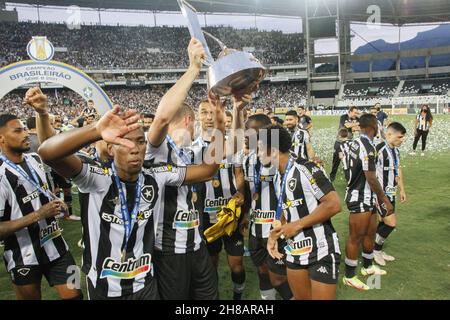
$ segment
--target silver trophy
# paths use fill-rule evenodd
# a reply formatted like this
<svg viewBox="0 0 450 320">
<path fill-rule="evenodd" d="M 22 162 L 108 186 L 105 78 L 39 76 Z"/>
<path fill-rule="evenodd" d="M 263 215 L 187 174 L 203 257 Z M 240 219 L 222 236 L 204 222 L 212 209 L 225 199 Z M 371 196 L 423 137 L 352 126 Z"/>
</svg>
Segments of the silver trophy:
<svg viewBox="0 0 450 320">
<path fill-rule="evenodd" d="M 208 67 L 207 76 L 208 90 L 212 90 L 216 94 L 220 96 L 239 95 L 250 93 L 256 90 L 258 84 L 265 76 L 266 70 L 260 62 L 250 53 L 228 48 L 218 39 L 210 34 L 202 30 L 198 19 L 196 10 L 188 3 L 184 0 L 178 0 L 182 13 L 187 20 L 189 29 L 191 36 L 197 39 L 202 43 L 206 53 L 206 57 L 204 63 Z M 217 60 L 213 59 L 209 50 L 204 34 L 208 36 L 219 44 L 221 51 Z"/>
</svg>

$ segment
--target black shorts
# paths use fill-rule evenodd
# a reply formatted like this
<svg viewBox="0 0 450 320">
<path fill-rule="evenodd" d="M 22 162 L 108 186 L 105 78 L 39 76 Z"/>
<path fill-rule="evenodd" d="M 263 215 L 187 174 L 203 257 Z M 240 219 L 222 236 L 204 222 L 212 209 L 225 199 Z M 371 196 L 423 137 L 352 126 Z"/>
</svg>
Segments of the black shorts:
<svg viewBox="0 0 450 320">
<path fill-rule="evenodd" d="M 51 174 L 53 179 L 54 187 L 57 188 L 65 189 L 73 187 L 72 186 L 72 184 L 70 180 L 64 178 L 54 171 L 52 170 Z"/>
<path fill-rule="evenodd" d="M 279 260 L 277 259 L 273 259 L 269 254 L 267 250 L 267 238 L 258 238 L 250 234 L 248 243 L 250 255 L 253 262 L 256 267 L 259 267 L 265 263 L 271 272 L 280 275 L 286 275 L 286 267 L 284 259 Z M 278 246 L 280 250 L 286 245 L 284 241 L 279 241 Z"/>
<path fill-rule="evenodd" d="M 286 261 L 286 268 L 296 270 L 303 269 L 308 269 L 310 279 L 319 282 L 327 284 L 337 284 L 339 276 L 340 255 L 335 253 L 327 255 L 320 260 L 316 262 L 309 265 L 302 265 Z"/>
<path fill-rule="evenodd" d="M 46 278 L 50 286 L 67 284 L 70 276 L 73 276 L 73 271 L 72 269 L 76 264 L 70 252 L 68 251 L 61 257 L 45 265 L 32 265 L 15 267 L 10 272 L 11 277 L 13 284 L 20 286 L 34 284 L 40 284 L 43 276 Z"/>
<path fill-rule="evenodd" d="M 86 277 L 87 284 L 88 298 L 90 300 L 159 300 L 159 296 L 157 284 L 154 278 L 150 283 L 145 285 L 144 288 L 135 293 L 119 297 L 107 297 L 98 294 L 95 288 L 90 279 Z"/>
<path fill-rule="evenodd" d="M 211 256 L 215 256 L 219 254 L 222 249 L 222 245 L 223 245 L 228 256 L 244 256 L 244 238 L 240 231 L 238 227 L 230 237 L 225 235 L 218 239 L 210 243 L 206 241 L 206 246 L 208 251 Z"/>
<path fill-rule="evenodd" d="M 347 207 L 351 215 L 352 214 L 356 214 L 363 213 L 367 212 L 376 213 L 376 209 L 374 205 L 364 202 L 347 202 Z"/>
<path fill-rule="evenodd" d="M 394 207 L 394 211 L 392 212 L 395 212 L 395 208 L 396 202 L 395 196 L 392 197 L 388 196 L 388 198 L 393 206 Z M 388 213 L 384 210 L 377 210 L 378 214 L 383 218 L 384 218 L 388 215 L 385 214 Z"/>
<path fill-rule="evenodd" d="M 205 245 L 203 243 L 198 251 L 181 254 L 177 254 L 165 255 L 155 249 L 154 256 L 155 277 L 157 278 L 158 288 L 161 299 L 166 300 L 218 300 L 218 284 L 217 273 L 213 265 Z"/>
</svg>

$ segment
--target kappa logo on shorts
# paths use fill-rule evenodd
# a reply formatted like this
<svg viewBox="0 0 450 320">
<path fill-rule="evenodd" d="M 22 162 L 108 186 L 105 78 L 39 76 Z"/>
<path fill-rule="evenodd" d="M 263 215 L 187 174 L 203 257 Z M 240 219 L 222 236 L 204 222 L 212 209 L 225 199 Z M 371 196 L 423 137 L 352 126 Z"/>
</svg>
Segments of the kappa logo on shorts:
<svg viewBox="0 0 450 320">
<path fill-rule="evenodd" d="M 316 270 L 316 271 L 321 273 L 324 274 L 328 274 L 328 272 L 325 266 L 321 266 L 321 267 Z"/>
<path fill-rule="evenodd" d="M 148 273 L 152 269 L 151 260 L 151 254 L 145 254 L 136 259 L 131 258 L 124 262 L 120 263 L 116 262 L 113 258 L 109 257 L 104 260 L 102 267 L 102 271 L 100 277 L 102 279 L 108 277 L 122 279 L 131 279 L 135 278 L 140 275 L 144 275 Z"/>
<path fill-rule="evenodd" d="M 154 188 L 152 185 L 146 185 L 148 186 L 144 186 L 141 190 L 142 197 L 146 203 L 152 203 L 154 199 L 155 195 Z"/>
<path fill-rule="evenodd" d="M 292 193 L 296 188 L 297 184 L 297 180 L 295 178 L 291 178 L 288 182 L 288 188 Z"/>
<path fill-rule="evenodd" d="M 30 268 L 21 268 L 17 270 L 17 274 L 18 273 L 23 276 L 27 276 L 29 274 L 30 270 Z"/>
</svg>

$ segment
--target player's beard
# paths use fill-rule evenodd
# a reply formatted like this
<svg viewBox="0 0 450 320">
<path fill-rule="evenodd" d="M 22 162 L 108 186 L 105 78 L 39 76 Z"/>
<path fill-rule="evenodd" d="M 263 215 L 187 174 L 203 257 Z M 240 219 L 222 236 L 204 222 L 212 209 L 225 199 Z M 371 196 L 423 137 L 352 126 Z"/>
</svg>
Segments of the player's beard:
<svg viewBox="0 0 450 320">
<path fill-rule="evenodd" d="M 31 148 L 29 147 L 10 147 L 10 150 L 15 153 L 20 154 L 30 151 Z"/>
</svg>

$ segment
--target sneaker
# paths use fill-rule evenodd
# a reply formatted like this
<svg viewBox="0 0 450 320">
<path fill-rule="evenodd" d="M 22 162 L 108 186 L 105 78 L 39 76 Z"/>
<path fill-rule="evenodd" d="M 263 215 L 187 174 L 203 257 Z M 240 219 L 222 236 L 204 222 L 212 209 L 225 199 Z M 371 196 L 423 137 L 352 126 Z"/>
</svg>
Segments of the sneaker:
<svg viewBox="0 0 450 320">
<path fill-rule="evenodd" d="M 81 219 L 81 217 L 74 215 L 69 215 L 71 216 L 67 216 L 66 215 L 65 220 L 74 221 L 80 221 Z"/>
<path fill-rule="evenodd" d="M 361 273 L 363 276 L 372 275 L 386 275 L 387 273 L 385 270 L 381 269 L 377 266 L 376 265 L 372 265 L 368 268 L 361 267 Z"/>
<path fill-rule="evenodd" d="M 385 266 L 386 264 L 386 262 L 383 256 L 382 251 L 375 251 L 373 252 L 374 256 L 374 260 L 376 263 L 377 264 L 381 266 Z"/>
<path fill-rule="evenodd" d="M 82 249 L 86 248 L 84 246 L 84 244 L 82 240 L 83 239 L 80 239 L 77 244 L 78 247 Z"/>
<path fill-rule="evenodd" d="M 381 253 L 384 260 L 389 262 L 391 261 L 395 261 L 395 257 L 392 256 L 387 254 L 383 251 Z"/>
<path fill-rule="evenodd" d="M 408 154 L 413 156 L 417 154 L 415 153 L 417 152 L 413 151 Z"/>
<path fill-rule="evenodd" d="M 244 256 L 247 257 L 251 256 L 250 252 L 247 246 L 244 245 Z"/>
<path fill-rule="evenodd" d="M 343 277 L 343 284 L 354 288 L 358 290 L 365 291 L 370 290 L 370 287 L 357 278 L 357 276 L 353 276 L 355 277 L 349 278 Z"/>
<path fill-rule="evenodd" d="M 421 154 L 422 157 L 426 155 L 425 154 L 423 151 Z"/>
</svg>

